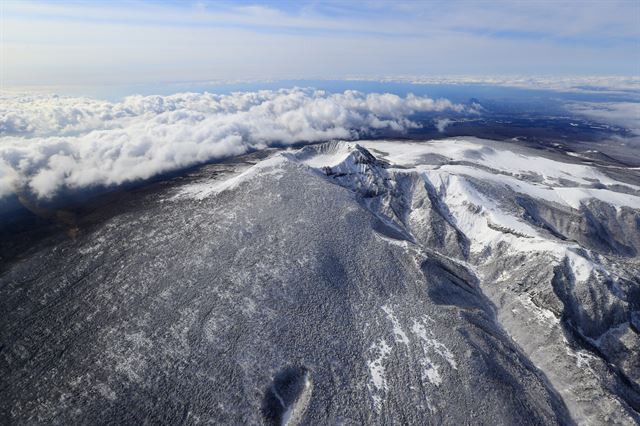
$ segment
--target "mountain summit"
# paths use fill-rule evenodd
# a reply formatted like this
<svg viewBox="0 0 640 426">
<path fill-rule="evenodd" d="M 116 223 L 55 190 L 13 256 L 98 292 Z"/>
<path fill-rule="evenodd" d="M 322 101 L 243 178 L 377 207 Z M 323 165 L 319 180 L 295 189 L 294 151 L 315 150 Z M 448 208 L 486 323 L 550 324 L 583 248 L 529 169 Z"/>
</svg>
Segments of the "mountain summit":
<svg viewBox="0 0 640 426">
<path fill-rule="evenodd" d="M 280 424 L 463 424 L 469 419 L 486 424 L 634 423 L 639 421 L 640 237 L 640 178 L 630 169 L 600 166 L 574 156 L 547 153 L 494 141 L 462 138 L 423 142 L 373 141 L 328 143 L 275 152 L 262 159 L 249 155 L 230 163 L 205 166 L 185 177 L 141 190 L 137 195 L 78 216 L 76 238 L 56 234 L 41 240 L 19 258 L 3 263 L 0 278 L 0 308 L 2 327 L 0 413 L 25 423 L 158 422 Z"/>
</svg>

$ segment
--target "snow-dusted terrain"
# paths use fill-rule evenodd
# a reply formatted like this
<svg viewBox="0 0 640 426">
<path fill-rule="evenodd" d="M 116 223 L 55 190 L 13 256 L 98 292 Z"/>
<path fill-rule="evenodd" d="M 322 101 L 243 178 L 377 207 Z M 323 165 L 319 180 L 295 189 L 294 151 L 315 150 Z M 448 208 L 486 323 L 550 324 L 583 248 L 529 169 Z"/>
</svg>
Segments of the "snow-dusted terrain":
<svg viewBox="0 0 640 426">
<path fill-rule="evenodd" d="M 510 143 L 462 138 L 423 142 L 392 141 L 332 142 L 205 166 L 186 177 L 149 189 L 106 210 L 95 210 L 77 219 L 72 239 L 61 232 L 41 240 L 19 258 L 1 265 L 0 287 L 0 417 L 16 423 L 152 422 L 198 424 L 636 424 L 640 419 L 640 175 L 637 170 L 589 162 L 576 155 L 551 154 Z"/>
</svg>

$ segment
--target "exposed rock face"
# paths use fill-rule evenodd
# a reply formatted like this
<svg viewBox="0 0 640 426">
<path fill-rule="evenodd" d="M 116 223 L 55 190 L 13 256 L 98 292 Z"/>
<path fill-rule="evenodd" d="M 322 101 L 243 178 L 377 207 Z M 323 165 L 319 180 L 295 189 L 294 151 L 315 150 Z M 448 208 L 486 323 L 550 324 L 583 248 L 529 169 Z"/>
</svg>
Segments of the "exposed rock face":
<svg viewBox="0 0 640 426">
<path fill-rule="evenodd" d="M 494 142 L 469 139 L 421 143 L 391 142 L 329 143 L 277 154 L 233 176 L 218 176 L 207 166 L 189 178 L 152 191 L 109 212 L 78 219 L 79 235 L 73 240 L 58 235 L 40 242 L 19 260 L 3 265 L 0 285 L 0 417 L 19 423 L 151 422 L 282 424 L 559 424 L 633 423 L 640 421 L 640 338 L 640 209 L 639 188 L 575 159 L 549 158 Z"/>
</svg>

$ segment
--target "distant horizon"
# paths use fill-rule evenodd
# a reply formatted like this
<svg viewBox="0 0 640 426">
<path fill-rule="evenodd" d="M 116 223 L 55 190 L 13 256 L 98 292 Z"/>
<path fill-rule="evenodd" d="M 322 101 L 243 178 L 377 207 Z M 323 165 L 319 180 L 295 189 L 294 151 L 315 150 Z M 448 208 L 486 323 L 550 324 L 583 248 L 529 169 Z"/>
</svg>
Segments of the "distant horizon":
<svg viewBox="0 0 640 426">
<path fill-rule="evenodd" d="M 126 83 L 41 85 L 20 85 L 0 87 L 5 94 L 20 94 L 24 93 L 45 94 L 54 94 L 62 96 L 81 96 L 103 98 L 113 101 L 132 95 L 165 95 L 184 92 L 223 91 L 253 91 L 263 86 L 267 90 L 276 88 L 313 87 L 315 83 L 321 86 L 333 83 L 353 83 L 355 91 L 362 84 L 375 84 L 379 85 L 390 84 L 421 86 L 481 86 L 511 89 L 559 91 L 588 91 L 590 85 L 594 90 L 619 91 L 640 95 L 640 76 L 630 75 L 527 75 L 455 75 L 407 75 L 389 76 L 330 78 L 301 78 L 281 79 L 273 78 L 251 79 L 218 79 L 184 80 Z"/>
</svg>

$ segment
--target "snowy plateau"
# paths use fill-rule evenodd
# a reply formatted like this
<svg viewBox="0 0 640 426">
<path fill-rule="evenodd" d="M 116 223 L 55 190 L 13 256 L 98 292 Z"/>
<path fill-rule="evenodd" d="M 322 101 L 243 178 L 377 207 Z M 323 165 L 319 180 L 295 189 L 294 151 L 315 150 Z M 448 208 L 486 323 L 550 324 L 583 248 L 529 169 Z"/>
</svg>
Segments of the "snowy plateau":
<svg viewBox="0 0 640 426">
<path fill-rule="evenodd" d="M 432 141 L 336 141 L 283 150 L 273 149 L 194 169 L 187 175 L 152 185 L 117 203 L 80 215 L 72 239 L 62 231 L 48 236 L 0 269 L 0 342 L 0 417 L 21 424 L 155 423 L 184 424 L 505 424 L 637 424 L 640 420 L 640 179 L 638 170 L 581 156 L 554 153 L 510 143 L 465 137 Z"/>
</svg>

